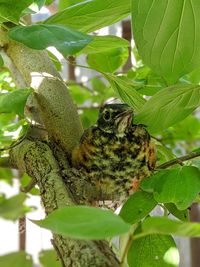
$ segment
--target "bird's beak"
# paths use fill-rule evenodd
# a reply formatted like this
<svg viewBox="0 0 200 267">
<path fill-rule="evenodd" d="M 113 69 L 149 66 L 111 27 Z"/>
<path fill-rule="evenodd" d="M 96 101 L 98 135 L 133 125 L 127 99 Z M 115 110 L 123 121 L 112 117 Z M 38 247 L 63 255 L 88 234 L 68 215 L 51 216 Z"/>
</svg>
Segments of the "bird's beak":
<svg viewBox="0 0 200 267">
<path fill-rule="evenodd" d="M 126 110 L 118 115 L 116 119 L 117 128 L 119 133 L 122 133 L 123 132 L 131 125 L 132 121 L 133 110 L 131 109 L 127 109 L 129 110 Z"/>
</svg>

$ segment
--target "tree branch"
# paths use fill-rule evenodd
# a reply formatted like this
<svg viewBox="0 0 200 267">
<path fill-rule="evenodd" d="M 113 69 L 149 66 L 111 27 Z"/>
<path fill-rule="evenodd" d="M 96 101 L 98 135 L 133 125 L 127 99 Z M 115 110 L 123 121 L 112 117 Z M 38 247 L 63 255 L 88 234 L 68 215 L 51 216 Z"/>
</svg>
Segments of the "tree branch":
<svg viewBox="0 0 200 267">
<path fill-rule="evenodd" d="M 41 198 L 47 215 L 54 210 L 64 206 L 76 204 L 76 197 L 70 190 L 70 185 L 67 187 L 62 176 L 63 170 L 70 171 L 66 157 L 66 153 L 69 155 L 78 142 L 83 132 L 76 108 L 71 99 L 69 93 L 65 84 L 55 69 L 46 52 L 33 50 L 8 39 L 5 32 L 0 32 L 0 45 L 4 47 L 5 52 L 23 78 L 26 84 L 34 88 L 36 92 L 33 97 L 32 106 L 30 109 L 35 119 L 34 109 L 41 119 L 47 130 L 51 141 L 48 146 L 46 141 L 42 142 L 36 137 L 28 136 L 29 140 L 24 140 L 10 150 L 11 164 L 18 167 L 20 171 L 25 172 L 37 181 L 40 191 Z M 88 266 L 103 267 L 119 267 L 119 262 L 109 245 L 107 241 L 93 241 L 75 240 L 67 238 L 54 234 L 54 239 L 53 244 L 64 267 Z M 15 81 L 16 72 L 11 73 Z M 57 144 L 59 153 L 56 153 Z M 77 180 L 76 176 L 73 180 Z"/>
<path fill-rule="evenodd" d="M 169 161 L 158 166 L 157 167 L 156 169 L 165 169 L 174 165 L 177 164 L 184 163 L 182 162 L 187 161 L 194 158 L 199 157 L 200 157 L 200 152 L 191 152 L 191 153 L 181 157 L 179 157 L 175 159 Z"/>
<path fill-rule="evenodd" d="M 0 35 L 0 43 L 4 48 L 5 52 L 25 81 L 27 85 L 33 87 L 36 93 L 33 97 L 34 98 L 33 105 L 43 122 L 51 138 L 63 148 L 69 155 L 79 141 L 83 131 L 77 111 L 66 86 L 59 74 L 50 60 L 46 51 L 40 51 L 31 49 L 21 44 L 8 39 L 5 32 L 1 30 Z M 15 73 L 12 73 L 14 80 L 16 81 Z"/>
<path fill-rule="evenodd" d="M 66 187 L 60 170 L 60 167 L 49 146 L 43 142 L 37 141 L 25 140 L 11 151 L 11 161 L 14 161 L 21 171 L 26 173 L 36 180 L 40 190 L 40 193 L 45 210 L 47 214 L 51 213 L 54 210 L 67 205 L 72 205 L 76 204 L 76 199 Z M 64 267 L 88 266 L 103 267 L 118 267 L 119 263 L 109 246 L 108 242 L 104 241 L 95 241 L 75 240 L 54 234 L 53 244 L 61 260 Z M 67 169 L 67 161 L 65 167 Z"/>
</svg>

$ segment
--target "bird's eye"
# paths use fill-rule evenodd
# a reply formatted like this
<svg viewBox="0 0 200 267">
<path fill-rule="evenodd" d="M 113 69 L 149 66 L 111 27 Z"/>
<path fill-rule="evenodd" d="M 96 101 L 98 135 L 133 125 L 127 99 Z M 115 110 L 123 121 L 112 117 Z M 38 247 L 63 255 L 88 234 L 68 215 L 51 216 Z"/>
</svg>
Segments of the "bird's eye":
<svg viewBox="0 0 200 267">
<path fill-rule="evenodd" d="M 109 121 L 111 117 L 111 115 L 109 111 L 106 111 L 103 116 L 104 120 Z"/>
</svg>

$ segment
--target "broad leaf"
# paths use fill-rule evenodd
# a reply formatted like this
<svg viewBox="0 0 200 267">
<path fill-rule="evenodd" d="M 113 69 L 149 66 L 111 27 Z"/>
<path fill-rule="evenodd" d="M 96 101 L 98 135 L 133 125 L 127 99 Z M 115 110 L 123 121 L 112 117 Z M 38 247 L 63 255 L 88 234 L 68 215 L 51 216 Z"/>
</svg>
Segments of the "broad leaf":
<svg viewBox="0 0 200 267">
<path fill-rule="evenodd" d="M 200 66 L 200 52 L 199 48 L 200 38 L 200 6 L 198 0 L 182 1 L 176 1 L 172 0 L 164 1 L 142 0 L 132 0 L 132 20 L 133 32 L 136 44 L 140 54 L 144 61 L 156 72 L 162 76 L 171 84 L 175 83 L 180 77 L 196 68 Z"/>
<path fill-rule="evenodd" d="M 0 0 L 0 22 L 10 21 L 15 23 L 19 21 L 20 16 L 23 10 L 30 5 L 33 1 L 34 0 L 22 0 L 18 1 L 12 0 Z"/>
<path fill-rule="evenodd" d="M 148 235 L 144 237 L 133 241 L 128 253 L 128 261 L 129 267 L 172 267 L 179 266 L 179 254 L 174 241 L 172 237 L 171 236 L 155 235 Z"/>
<path fill-rule="evenodd" d="M 130 43 L 126 40 L 122 38 L 120 38 L 116 36 L 106 35 L 108 36 L 94 36 L 93 39 L 80 53 L 90 54 L 103 52 L 114 49 L 115 48 L 125 48 L 130 46 Z"/>
<path fill-rule="evenodd" d="M 58 9 L 61 10 L 62 10 L 70 6 L 76 5 L 77 4 L 81 2 L 83 2 L 86 0 L 59 0 L 58 5 Z"/>
<path fill-rule="evenodd" d="M 26 103 L 28 97 L 33 90 L 29 88 L 25 89 L 21 89 L 15 90 L 9 93 L 4 93 L 0 94 L 0 113 L 10 113 L 12 112 L 17 114 L 21 116 L 22 118 L 24 115 L 24 107 Z"/>
<path fill-rule="evenodd" d="M 187 140 L 187 142 L 190 142 L 195 141 L 199 138 L 200 128 L 200 122 L 198 118 L 197 118 L 195 114 L 191 114 L 183 120 L 169 128 L 165 131 L 162 133 L 162 139 L 166 141 L 165 142 L 176 145 L 177 140 Z"/>
<path fill-rule="evenodd" d="M 171 234 L 176 236 L 191 237 L 200 237 L 200 224 L 198 223 L 183 222 L 175 220 L 171 220 L 165 217 L 151 217 L 146 219 L 142 225 L 142 229 L 145 235 L 146 234 L 157 234 L 155 233 L 162 234 L 167 234 L 165 235 Z"/>
<path fill-rule="evenodd" d="M 168 87 L 161 90 L 153 96 L 151 98 L 142 108 L 136 118 L 137 122 L 147 125 L 150 132 L 158 132 L 169 127 L 170 126 L 184 119 L 196 109 L 200 104 L 200 85 L 176 85 L 174 86 Z"/>
<path fill-rule="evenodd" d="M 22 43 L 27 46 L 34 49 L 41 50 L 46 48 L 50 46 L 54 46 L 65 56 L 74 54 L 78 52 L 88 44 L 92 41 L 92 36 L 87 35 L 71 28 L 58 25 L 45 25 L 40 24 L 34 25 L 23 27 L 25 26 L 19 26 L 15 27 L 9 31 L 9 37 L 17 41 Z"/>
<path fill-rule="evenodd" d="M 115 72 L 118 68 L 123 66 L 126 62 L 128 58 L 129 53 L 127 48 L 114 48 L 100 53 L 96 53 L 90 54 L 87 56 L 87 62 L 90 67 L 98 71 L 103 72 L 111 73 Z"/>
<path fill-rule="evenodd" d="M 2 197 L 1 199 L 0 197 L 0 217 L 1 217 L 8 220 L 16 220 L 20 217 L 24 215 L 27 211 L 29 211 L 23 204 L 26 198 L 26 195 L 21 193 L 19 194 L 7 199 Z"/>
<path fill-rule="evenodd" d="M 171 214 L 182 221 L 189 221 L 189 214 L 188 209 L 182 210 L 176 209 L 178 208 L 174 205 L 176 204 L 170 203 L 166 203 L 165 206 L 168 210 L 170 214 Z"/>
<path fill-rule="evenodd" d="M 32 257 L 28 254 L 23 251 L 18 251 L 20 252 L 15 252 L 11 253 L 1 256 L 0 257 L 0 266 L 5 267 L 24 267 L 31 267 L 33 266 Z"/>
<path fill-rule="evenodd" d="M 61 265 L 60 261 L 59 261 L 56 253 L 55 250 L 44 250 L 40 252 L 39 256 L 39 260 L 42 265 L 42 267 L 61 267 Z"/>
<path fill-rule="evenodd" d="M 123 234 L 129 231 L 130 225 L 124 222 L 121 218 L 110 211 L 104 210 L 99 209 L 101 208 L 95 208 L 83 206 L 74 206 L 62 208 L 53 212 L 49 215 L 43 220 L 33 222 L 40 226 L 48 229 L 56 233 L 73 238 L 82 239 L 103 239 L 114 236 Z"/>
<path fill-rule="evenodd" d="M 130 80 L 117 76 L 116 76 L 109 74 L 109 75 L 104 73 L 105 78 L 109 81 L 111 86 L 113 89 L 121 99 L 132 107 L 135 111 L 139 111 L 145 103 L 146 102 L 145 99 L 136 91 L 137 86 L 133 84 Z"/>
<path fill-rule="evenodd" d="M 130 0 L 122 0 L 124 1 L 118 0 L 103 0 L 87 0 L 72 6 L 70 6 L 62 11 L 61 11 L 50 17 L 44 22 L 47 24 L 58 24 L 72 27 L 81 31 L 82 32 L 91 32 L 109 25 L 121 20 L 126 17 L 130 14 Z"/>
<path fill-rule="evenodd" d="M 133 224 L 140 221 L 142 219 L 149 214 L 156 205 L 157 203 L 154 199 L 152 194 L 146 192 L 140 191 L 141 192 L 137 192 L 130 196 L 123 206 L 120 212 L 120 215 L 124 220 L 125 221 L 131 224 Z"/>
<path fill-rule="evenodd" d="M 141 188 L 146 191 L 152 192 L 153 190 L 154 197 L 157 202 L 166 203 L 174 203 L 178 209 L 183 210 L 189 207 L 192 203 L 192 202 L 197 196 L 200 191 L 200 171 L 196 167 L 190 166 L 184 166 L 184 167 L 166 170 L 163 170 L 145 180 L 141 184 Z"/>
</svg>

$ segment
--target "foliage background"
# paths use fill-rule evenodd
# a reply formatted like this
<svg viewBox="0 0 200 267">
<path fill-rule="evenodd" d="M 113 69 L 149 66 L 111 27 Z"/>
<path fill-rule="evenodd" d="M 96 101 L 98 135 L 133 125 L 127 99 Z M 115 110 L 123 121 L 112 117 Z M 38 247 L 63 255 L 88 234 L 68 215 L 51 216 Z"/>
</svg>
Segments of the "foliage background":
<svg viewBox="0 0 200 267">
<path fill-rule="evenodd" d="M 136 112 L 135 122 L 145 124 L 150 132 L 155 138 L 158 156 L 158 166 L 168 161 L 186 154 L 199 153 L 200 124 L 198 111 L 200 95 L 199 78 L 199 16 L 200 11 L 197 1 L 163 1 L 158 4 L 147 0 L 143 6 L 143 1 L 110 1 L 109 9 L 105 1 L 92 1 L 85 6 L 86 13 L 77 8 L 67 8 L 81 1 L 59 1 L 59 12 L 42 23 L 26 27 L 20 26 L 12 28 L 9 33 L 9 37 L 35 49 L 43 49 L 53 45 L 67 60 L 71 75 L 67 83 L 71 95 L 78 108 L 83 127 L 86 128 L 95 123 L 99 107 L 108 99 L 117 97 L 130 104 Z M 199 158 L 195 157 L 186 163 L 184 167 L 174 166 L 168 170 L 160 172 L 141 186 L 144 191 L 152 196 L 152 202 L 165 203 L 164 211 L 171 213 L 183 221 L 188 219 L 187 209 L 196 198 L 200 188 L 199 169 L 200 165 Z M 20 89 L 16 87 L 4 63 L 5 59 L 2 52 L 0 80 L 1 97 L 0 102 L 0 139 L 2 150 L 2 160 L 8 154 L 5 148 L 10 146 L 13 140 L 17 140 L 25 134 L 29 124 L 23 110 L 28 95 L 32 92 L 31 88 Z M 181 232 L 178 226 L 175 230 L 168 224 L 165 229 L 158 229 L 157 222 L 152 220 L 150 226 L 146 226 L 146 234 L 157 233 L 153 237 L 149 235 L 140 239 L 130 247 L 128 258 L 130 266 L 136 261 L 138 266 L 142 266 L 143 259 L 148 258 L 150 263 L 158 252 L 158 247 L 161 248 L 160 255 L 174 245 L 171 237 L 159 235 L 163 233 L 187 236 L 199 235 L 198 225 L 188 225 L 188 229 L 197 227 L 197 233 L 194 229 Z M 131 48 L 135 65 L 128 69 L 124 67 L 129 55 L 129 50 L 130 43 L 125 40 L 112 36 L 99 37 L 96 33 L 93 38 L 87 34 L 128 16 L 131 12 L 133 19 L 133 33 L 137 48 Z M 2 193 L 0 205 L 1 216 L 6 219 L 15 220 L 31 209 L 24 205 L 25 195 L 21 193 L 15 197 L 7 199 Z M 149 213 L 153 207 L 148 208 L 144 195 L 129 199 L 131 204 L 127 204 L 122 211 L 122 218 L 129 223 L 137 223 Z M 2 8 L 1 15 L 2 23 L 8 20 L 16 23 L 22 10 L 33 1 L 22 1 L 20 10 L 8 15 L 8 6 Z M 88 81 L 83 77 L 77 81 L 73 74 L 75 63 L 83 65 L 76 68 L 76 72 L 89 66 L 86 73 L 91 69 L 95 70 Z M 2 181 L 13 185 L 13 172 L 9 169 L 0 169 L 0 176 Z M 16 257 L 24 260 L 28 267 L 32 265 L 23 253 L 10 256 L 3 256 L 0 260 L 8 265 L 8 258 L 17 262 Z M 137 252 L 135 246 L 139 249 L 141 243 L 141 247 L 151 245 L 154 252 L 147 258 L 147 251 L 139 258 L 135 259 Z M 146 204 L 142 206 L 143 216 L 133 215 L 129 218 L 130 208 L 142 201 Z M 49 55 L 59 72 L 62 66 L 52 49 Z M 27 185 L 30 178 L 25 176 L 20 180 L 21 186 Z M 82 45 L 75 46 L 63 45 L 71 40 Z M 158 266 L 178 266 L 161 261 Z M 45 1 L 34 1 L 39 6 L 43 5 Z M 38 189 L 33 189 L 30 194 L 38 194 Z M 95 18 L 93 14 L 99 14 Z M 166 182 L 163 184 L 163 176 Z M 81 44 L 80 40 L 85 40 Z M 66 40 L 63 36 L 67 36 Z M 187 229 L 187 225 L 183 226 Z"/>
</svg>

